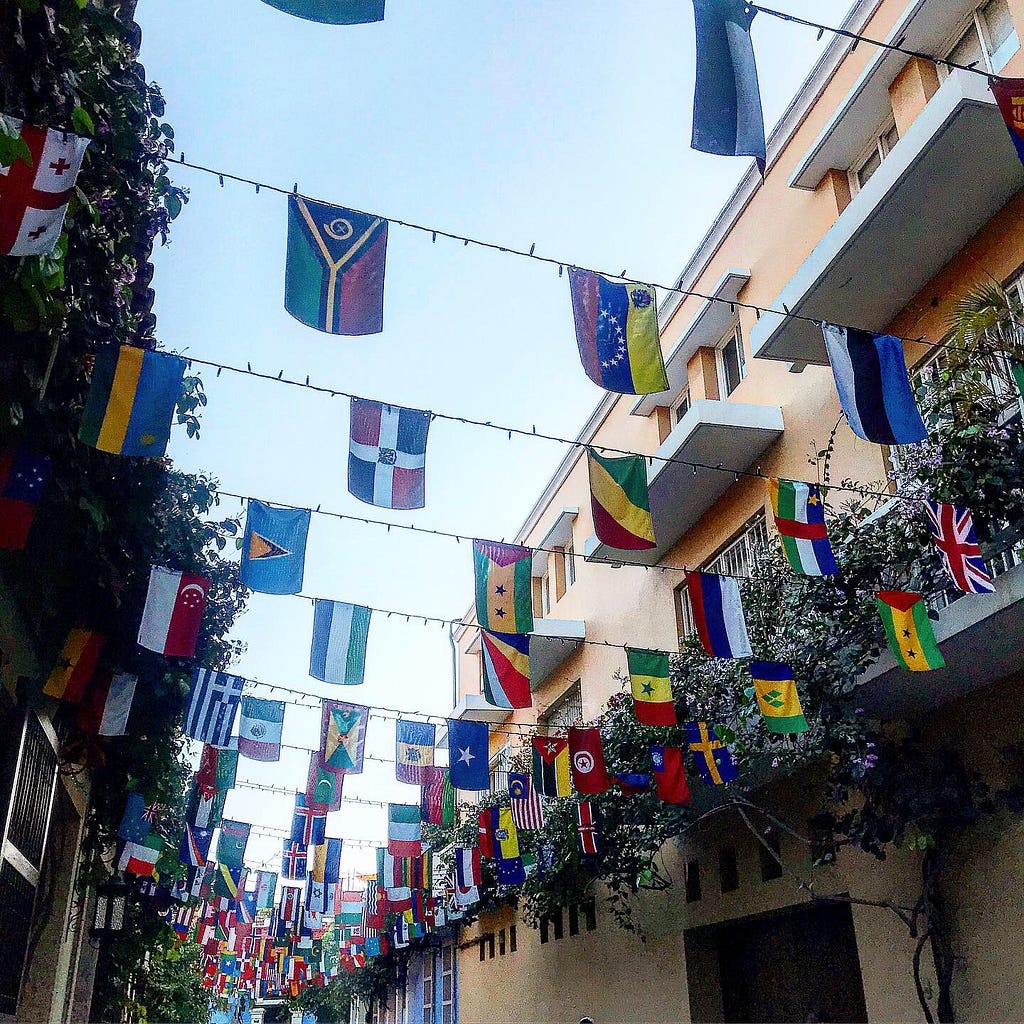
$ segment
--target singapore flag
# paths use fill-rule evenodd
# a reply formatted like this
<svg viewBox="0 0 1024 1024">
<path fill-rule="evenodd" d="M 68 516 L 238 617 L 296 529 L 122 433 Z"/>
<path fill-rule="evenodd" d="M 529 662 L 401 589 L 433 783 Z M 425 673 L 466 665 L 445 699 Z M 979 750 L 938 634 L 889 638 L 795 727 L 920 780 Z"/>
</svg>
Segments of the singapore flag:
<svg viewBox="0 0 1024 1024">
<path fill-rule="evenodd" d="M 138 637 L 139 644 L 152 651 L 169 656 L 184 657 L 194 656 L 209 587 L 210 580 L 198 574 L 176 572 L 162 567 L 153 567 Z"/>
</svg>

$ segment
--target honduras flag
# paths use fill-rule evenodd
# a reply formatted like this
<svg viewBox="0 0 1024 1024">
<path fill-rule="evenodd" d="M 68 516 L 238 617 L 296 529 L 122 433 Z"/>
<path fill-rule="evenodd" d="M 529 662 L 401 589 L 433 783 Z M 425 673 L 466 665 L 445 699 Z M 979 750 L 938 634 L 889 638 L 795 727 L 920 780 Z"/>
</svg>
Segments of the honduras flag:
<svg viewBox="0 0 1024 1024">
<path fill-rule="evenodd" d="M 425 456 L 431 413 L 424 411 L 382 404 L 378 402 L 353 398 L 350 405 L 350 449 L 348 471 L 348 491 L 366 504 L 395 509 L 419 509 L 425 505 Z"/>
<path fill-rule="evenodd" d="M 706 653 L 714 657 L 731 658 L 750 657 L 752 653 L 744 617 L 738 583 L 735 578 L 709 573 L 687 571 L 686 575 L 687 585 L 697 632 Z"/>
<path fill-rule="evenodd" d="M 240 581 L 252 591 L 274 594 L 296 594 L 302 588 L 306 542 L 311 514 L 309 510 L 271 507 L 253 499 L 249 502 L 242 546 L 242 555 L 239 573 Z"/>
</svg>

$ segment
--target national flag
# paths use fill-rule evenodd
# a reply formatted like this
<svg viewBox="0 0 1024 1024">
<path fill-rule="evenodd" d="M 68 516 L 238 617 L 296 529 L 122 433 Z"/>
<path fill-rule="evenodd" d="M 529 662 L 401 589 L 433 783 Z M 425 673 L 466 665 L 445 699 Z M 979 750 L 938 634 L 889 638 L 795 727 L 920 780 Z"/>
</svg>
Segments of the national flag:
<svg viewBox="0 0 1024 1024">
<path fill-rule="evenodd" d="M 767 484 L 776 527 L 779 532 L 783 552 L 793 571 L 798 574 L 812 576 L 826 576 L 838 573 L 838 567 L 829 540 L 824 518 L 824 504 L 817 484 L 771 478 Z"/>
<path fill-rule="evenodd" d="M 924 598 L 920 593 L 893 591 L 880 591 L 877 595 L 877 605 L 885 630 L 890 649 L 898 662 L 909 671 L 924 671 L 945 667 L 945 661 L 938 648 Z"/>
<path fill-rule="evenodd" d="M 280 760 L 285 703 L 281 701 L 259 699 L 250 695 L 244 695 L 241 699 L 241 710 L 238 734 L 238 754 L 253 760 L 263 762 L 275 762 Z"/>
<path fill-rule="evenodd" d="M 1016 78 L 1003 78 L 989 77 L 989 85 L 1019 158 L 1024 162 L 1024 79 Z"/>
<path fill-rule="evenodd" d="M 796 734 L 808 730 L 808 725 L 801 708 L 792 667 L 787 664 L 774 662 L 750 661 L 749 668 L 759 707 L 764 717 L 767 731 L 777 734 Z"/>
<path fill-rule="evenodd" d="M 0 166 L 0 255 L 31 256 L 47 254 L 53 251 L 61 234 L 68 204 L 74 192 L 76 180 L 90 140 L 66 132 L 27 124 L 12 116 L 1 114 L 7 135 L 19 137 L 29 154 L 28 159 L 20 155 L 7 167 Z"/>
<path fill-rule="evenodd" d="M 307 872 L 307 861 L 308 849 L 304 844 L 286 838 L 283 842 L 282 863 L 281 874 L 283 878 L 298 880 L 304 880 Z"/>
<path fill-rule="evenodd" d="M 612 280 L 592 271 L 569 268 L 569 278 L 577 344 L 583 368 L 590 379 L 604 390 L 624 394 L 651 394 L 666 391 L 669 387 L 660 344 L 656 299 L 653 287 L 635 282 Z"/>
<path fill-rule="evenodd" d="M 48 678 L 43 690 L 45 694 L 70 703 L 80 702 L 95 671 L 106 637 L 90 630 L 76 628 L 70 631 L 55 665 Z"/>
<path fill-rule="evenodd" d="M 289 935 L 296 929 L 300 919 L 301 907 L 301 888 L 294 886 L 283 886 L 281 892 L 278 911 L 278 937 L 282 938 Z"/>
<path fill-rule="evenodd" d="M 388 849 L 380 848 L 376 850 L 377 862 L 377 884 L 386 896 L 389 903 L 394 903 L 408 898 L 411 894 L 408 872 L 408 859 L 391 854 Z"/>
<path fill-rule="evenodd" d="M 930 500 L 925 500 L 925 507 L 933 540 L 940 553 L 945 568 L 959 589 L 966 593 L 992 593 L 995 589 L 980 550 L 970 510 L 957 505 Z"/>
<path fill-rule="evenodd" d="M 346 685 L 363 684 L 367 642 L 371 613 L 369 608 L 331 600 L 314 599 L 314 616 L 309 675 L 324 682 Z"/>
<path fill-rule="evenodd" d="M 677 724 L 677 719 L 670 682 L 668 654 L 663 652 L 627 648 L 627 660 L 635 716 L 641 724 L 653 726 L 667 726 Z"/>
<path fill-rule="evenodd" d="M 324 764 L 322 751 L 311 751 L 307 781 L 306 796 L 307 806 L 322 813 L 340 811 L 342 799 L 344 775 L 327 769 Z"/>
<path fill-rule="evenodd" d="M 19 550 L 25 547 L 34 516 L 50 473 L 50 459 L 45 456 L 27 452 L 0 452 L 0 550 Z M 0 204 L 2 204 L 2 191 L 0 191 Z"/>
<path fill-rule="evenodd" d="M 526 547 L 482 540 L 473 540 L 476 614 L 479 624 L 486 629 L 522 634 L 533 631 L 532 588 L 532 570 L 533 552 Z"/>
<path fill-rule="evenodd" d="M 148 591 L 138 636 L 138 643 L 146 649 L 168 656 L 190 658 L 194 656 L 211 580 L 198 574 L 178 572 L 160 567 L 152 567 Z"/>
<path fill-rule="evenodd" d="M 424 781 L 423 769 L 432 766 L 434 761 L 435 726 L 430 723 L 398 720 L 396 724 L 396 779 L 401 782 L 419 785 Z"/>
<path fill-rule="evenodd" d="M 454 824 L 455 814 L 455 792 L 451 783 L 448 769 L 434 766 L 424 769 L 421 781 L 421 818 L 426 823 L 447 826 Z"/>
<path fill-rule="evenodd" d="M 184 865 L 196 868 L 203 868 L 207 864 L 214 828 L 202 828 L 186 822 L 179 849 L 179 861 Z"/>
<path fill-rule="evenodd" d="M 724 743 L 719 740 L 713 728 L 708 723 L 695 721 L 684 724 L 690 748 L 701 776 L 709 783 L 719 785 L 735 780 L 738 774 L 730 752 Z"/>
<path fill-rule="evenodd" d="M 164 845 L 164 841 L 159 835 L 151 834 L 140 842 L 129 840 L 125 841 L 118 863 L 118 870 L 141 877 L 152 877 L 156 869 L 156 864 Z"/>
<path fill-rule="evenodd" d="M 757 10 L 741 0 L 693 0 L 696 32 L 696 75 L 691 145 L 693 149 L 710 154 L 754 157 L 763 176 L 766 163 L 766 145 L 764 123 L 755 57 L 749 28 Z"/>
<path fill-rule="evenodd" d="M 324 879 L 326 883 L 332 884 L 340 882 L 340 861 L 344 841 L 340 838 L 326 838 L 326 849 L 324 859 Z"/>
<path fill-rule="evenodd" d="M 524 773 L 510 773 L 508 777 L 508 789 L 511 813 L 517 829 L 534 830 L 542 828 L 544 824 L 544 818 L 541 800 L 531 783 L 530 776 Z"/>
<path fill-rule="evenodd" d="M 342 890 L 340 920 L 343 925 L 361 925 L 363 916 L 363 892 L 358 890 Z"/>
<path fill-rule="evenodd" d="M 138 677 L 127 673 L 114 674 L 107 671 L 95 671 L 78 710 L 77 722 L 80 729 L 89 734 L 109 737 L 125 735 Z"/>
<path fill-rule="evenodd" d="M 237 770 L 239 753 L 237 749 L 230 747 L 228 748 L 213 748 L 216 753 L 216 760 L 214 778 L 214 784 L 217 791 L 225 792 L 235 786 L 237 775 Z M 234 743 L 234 736 L 229 742 Z"/>
<path fill-rule="evenodd" d="M 601 793 L 610 788 L 611 782 L 604 760 L 600 730 L 596 727 L 570 727 L 568 731 L 568 743 L 571 774 L 573 786 L 578 793 L 591 794 Z"/>
<path fill-rule="evenodd" d="M 487 808 L 490 813 L 489 824 L 493 845 L 493 857 L 497 860 L 509 860 L 520 856 L 520 848 L 518 840 L 518 833 L 511 807 L 507 806 Z"/>
<path fill-rule="evenodd" d="M 385 508 L 408 510 L 423 508 L 425 503 L 425 466 L 427 439 L 431 413 L 353 397 L 350 403 L 350 437 L 348 471 L 348 491 L 363 503 Z"/>
<path fill-rule="evenodd" d="M 390 804 L 388 810 L 388 850 L 394 857 L 419 857 L 422 852 L 422 836 L 420 810 L 417 805 L 402 805 Z"/>
<path fill-rule="evenodd" d="M 194 670 L 189 698 L 185 713 L 183 728 L 185 735 L 216 747 L 225 748 L 230 745 L 231 733 L 244 685 L 242 678 L 214 670 L 200 667 Z"/>
<path fill-rule="evenodd" d="M 687 571 L 685 575 L 697 633 L 705 652 L 713 657 L 732 658 L 748 657 L 752 655 L 742 605 L 738 582 L 735 578 L 706 572 Z"/>
<path fill-rule="evenodd" d="M 460 887 L 466 888 L 482 884 L 481 850 L 477 847 L 457 847 L 455 851 L 455 867 L 457 882 Z"/>
<path fill-rule="evenodd" d="M 337 773 L 362 773 L 366 727 L 369 716 L 369 708 L 340 701 L 324 699 L 322 703 L 321 746 L 324 767 Z"/>
<path fill-rule="evenodd" d="M 205 792 L 194 782 L 190 789 L 188 805 L 186 814 L 187 820 L 200 827 L 209 828 L 216 828 L 222 819 L 226 796 L 224 791 Z"/>
<path fill-rule="evenodd" d="M 544 796 L 564 797 L 571 794 L 570 775 L 570 760 L 567 740 L 556 737 L 535 736 L 532 741 L 533 781 L 535 791 Z"/>
<path fill-rule="evenodd" d="M 431 890 L 433 885 L 433 876 L 432 871 L 433 865 L 432 852 L 428 849 L 424 849 L 421 855 L 409 859 L 409 879 L 410 885 L 414 890 L 427 891 Z"/>
<path fill-rule="evenodd" d="M 661 745 L 651 745 L 651 754 L 656 793 L 659 799 L 666 803 L 681 804 L 690 804 L 691 797 L 686 775 L 683 751 L 681 748 Z"/>
<path fill-rule="evenodd" d="M 328 905 L 326 884 L 321 880 L 315 878 L 311 873 L 307 872 L 305 910 L 307 915 L 306 922 L 306 927 L 312 930 L 317 930 L 322 927 L 322 915 L 326 914 Z M 311 919 L 308 915 L 315 915 L 319 916 Z"/>
<path fill-rule="evenodd" d="M 878 444 L 899 445 L 925 440 L 928 436 L 910 384 L 901 341 L 896 337 L 824 323 L 822 330 L 842 409 L 853 432 L 859 437 Z"/>
<path fill-rule="evenodd" d="M 483 662 L 483 693 L 486 701 L 496 707 L 508 709 L 526 708 L 532 706 L 530 678 L 530 634 L 496 633 L 482 629 L 480 634 Z"/>
<path fill-rule="evenodd" d="M 253 591 L 271 594 L 296 594 L 302 589 L 306 543 L 311 514 L 309 510 L 288 508 L 274 508 L 258 500 L 249 500 L 239 570 L 240 582 Z"/>
<path fill-rule="evenodd" d="M 367 881 L 364 900 L 365 915 L 364 920 L 364 931 L 379 930 L 385 926 L 386 898 L 383 886 L 377 879 Z M 378 856 L 387 851 L 377 850 Z"/>
<path fill-rule="evenodd" d="M 281 11 L 309 21 L 335 25 L 351 25 L 378 22 L 384 20 L 385 0 L 263 0 L 269 5 Z"/>
<path fill-rule="evenodd" d="M 521 885 L 526 881 L 526 871 L 522 856 L 516 856 L 508 859 L 495 859 L 495 872 L 497 883 L 504 886 Z"/>
<path fill-rule="evenodd" d="M 646 792 L 650 785 L 650 773 L 628 772 L 616 772 L 613 777 L 614 784 L 618 786 L 623 795 L 631 796 Z"/>
<path fill-rule="evenodd" d="M 656 546 L 649 496 L 646 462 L 642 456 L 604 457 L 588 447 L 587 452 L 592 511 L 596 536 L 602 543 L 619 550 L 646 550 Z"/>
<path fill-rule="evenodd" d="M 326 815 L 315 811 L 307 805 L 305 795 L 297 792 L 295 796 L 291 834 L 292 841 L 308 846 L 314 846 L 324 842 L 326 822 Z"/>
<path fill-rule="evenodd" d="M 118 837 L 124 840 L 142 843 L 151 832 L 152 824 L 145 816 L 146 806 L 144 796 L 136 791 L 131 791 L 127 794 L 125 809 L 118 830 Z"/>
<path fill-rule="evenodd" d="M 215 869 L 214 878 L 212 890 L 214 894 L 231 900 L 238 900 L 239 892 L 243 887 L 242 878 L 245 870 L 242 866 L 237 867 L 222 863 L 217 863 Z"/>
<path fill-rule="evenodd" d="M 267 870 L 258 870 L 257 874 L 256 889 L 255 889 L 257 909 L 268 909 L 273 907 L 276 893 L 278 874 Z"/>
<path fill-rule="evenodd" d="M 214 792 L 220 788 L 217 784 L 217 774 L 219 749 L 208 744 L 203 745 L 199 765 L 195 773 L 195 781 L 200 790 L 207 794 Z"/>
<path fill-rule="evenodd" d="M 447 720 L 450 782 L 454 788 L 467 791 L 484 791 L 490 788 L 490 777 L 488 763 L 489 731 L 487 723 L 460 719 Z"/>
<path fill-rule="evenodd" d="M 244 856 L 252 825 L 244 822 L 229 819 L 225 819 L 221 822 L 216 854 L 218 862 L 234 867 L 242 867 L 244 863 Z"/>
<path fill-rule="evenodd" d="M 290 314 L 304 324 L 329 334 L 355 336 L 381 333 L 383 325 L 383 300 L 388 222 L 381 218 L 291 195 L 288 201 L 288 232 L 284 306 Z"/>
<path fill-rule="evenodd" d="M 579 848 L 582 855 L 587 856 L 595 856 L 600 852 L 601 844 L 600 832 L 597 824 L 594 805 L 589 802 L 578 802 L 576 806 Z"/>
<path fill-rule="evenodd" d="M 106 346 L 97 353 L 79 432 L 80 441 L 103 451 L 118 455 L 160 458 L 164 456 L 170 435 L 172 421 L 181 392 L 186 362 L 181 357 L 125 345 L 120 347 Z"/>
</svg>

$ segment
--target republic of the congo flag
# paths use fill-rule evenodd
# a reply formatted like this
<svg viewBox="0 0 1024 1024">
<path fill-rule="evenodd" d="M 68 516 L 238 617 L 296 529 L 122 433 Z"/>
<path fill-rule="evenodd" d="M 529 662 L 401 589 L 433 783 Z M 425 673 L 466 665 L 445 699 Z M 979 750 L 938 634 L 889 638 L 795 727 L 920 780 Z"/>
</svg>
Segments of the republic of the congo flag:
<svg viewBox="0 0 1024 1024">
<path fill-rule="evenodd" d="M 496 707 L 508 709 L 529 708 L 532 704 L 530 684 L 530 634 L 495 633 L 481 630 L 481 641 L 483 660 L 483 693 L 487 702 Z"/>
<path fill-rule="evenodd" d="M 793 670 L 789 664 L 771 662 L 751 661 L 749 667 L 759 707 L 764 717 L 767 731 L 778 734 L 793 734 L 807 731 L 808 725 L 802 710 L 796 687 Z"/>
<path fill-rule="evenodd" d="M 285 287 L 285 309 L 303 324 L 331 334 L 353 336 L 381 333 L 383 323 L 383 300 L 388 224 L 384 219 L 292 195 L 289 199 L 287 257 Z"/>
<path fill-rule="evenodd" d="M 629 456 L 613 458 L 602 457 L 593 450 L 588 448 L 588 465 L 595 533 L 602 543 L 621 550 L 643 550 L 655 547 L 654 527 L 650 506 L 646 466 L 643 456 Z"/>
<path fill-rule="evenodd" d="M 521 546 L 481 540 L 473 540 L 476 614 L 479 624 L 487 629 L 508 633 L 530 633 L 533 629 L 532 593 L 532 550 Z"/>
<path fill-rule="evenodd" d="M 880 591 L 877 596 L 877 606 L 884 625 L 890 649 L 900 664 L 910 671 L 924 671 L 945 667 L 945 661 L 937 646 L 924 598 L 920 593 L 892 591 Z"/>
<path fill-rule="evenodd" d="M 669 676 L 668 653 L 647 650 L 627 649 L 627 658 L 635 715 L 641 724 L 656 726 L 676 725 L 677 720 Z"/>
<path fill-rule="evenodd" d="M 613 281 L 594 272 L 570 268 L 569 275 L 572 302 L 579 355 L 587 376 L 605 390 L 625 394 L 651 394 L 666 391 L 669 387 L 660 345 L 655 295 L 651 287 L 633 282 Z"/>
<path fill-rule="evenodd" d="M 169 439 L 172 419 L 181 392 L 186 360 L 175 356 L 126 345 L 118 347 L 105 347 L 97 354 L 79 432 L 81 441 L 107 453 L 130 456 L 163 457 Z"/>
<path fill-rule="evenodd" d="M 837 574 L 838 568 L 830 544 L 824 519 L 824 506 L 819 487 L 815 484 L 772 478 L 767 483 L 776 526 L 779 531 L 783 551 L 793 571 L 800 575 L 821 576 Z"/>
<path fill-rule="evenodd" d="M 334 25 L 350 25 L 377 22 L 384 20 L 385 0 L 264 0 L 272 7 L 305 20 Z"/>
</svg>

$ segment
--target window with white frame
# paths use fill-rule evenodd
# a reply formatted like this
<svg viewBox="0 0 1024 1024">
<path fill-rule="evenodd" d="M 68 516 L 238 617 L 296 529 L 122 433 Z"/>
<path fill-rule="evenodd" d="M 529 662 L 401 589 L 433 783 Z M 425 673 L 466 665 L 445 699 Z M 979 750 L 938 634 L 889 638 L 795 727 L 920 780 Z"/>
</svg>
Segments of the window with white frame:
<svg viewBox="0 0 1024 1024">
<path fill-rule="evenodd" d="M 575 555 L 573 541 L 571 537 L 566 543 L 563 549 L 565 587 L 567 591 L 576 581 Z"/>
<path fill-rule="evenodd" d="M 1007 0 L 990 0 L 973 11 L 966 23 L 962 24 L 953 42 L 945 54 L 946 58 L 954 63 L 966 66 L 973 66 L 992 74 L 998 74 L 1017 51 L 1020 45 Z M 940 74 L 948 75 L 949 69 L 939 66 Z"/>
<path fill-rule="evenodd" d="M 852 194 L 856 194 L 864 186 L 877 170 L 899 140 L 899 134 L 894 122 L 890 120 L 888 124 L 872 138 L 870 145 L 866 147 L 863 153 L 850 169 L 849 176 Z"/>
<path fill-rule="evenodd" d="M 737 323 L 718 348 L 716 354 L 720 394 L 725 397 L 732 393 L 735 389 L 746 376 L 746 365 L 742 334 L 739 323 Z"/>
<path fill-rule="evenodd" d="M 423 957 L 423 1022 L 430 1022 L 434 1021 L 435 1005 L 435 979 L 433 950 L 427 949 Z"/>
<path fill-rule="evenodd" d="M 508 775 L 511 768 L 511 753 L 510 744 L 505 744 L 490 761 L 489 766 L 491 786 L 492 793 L 506 790 L 508 786 Z"/>
</svg>

